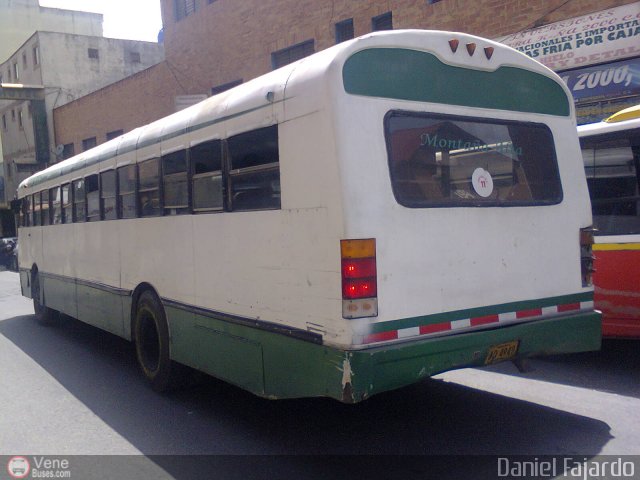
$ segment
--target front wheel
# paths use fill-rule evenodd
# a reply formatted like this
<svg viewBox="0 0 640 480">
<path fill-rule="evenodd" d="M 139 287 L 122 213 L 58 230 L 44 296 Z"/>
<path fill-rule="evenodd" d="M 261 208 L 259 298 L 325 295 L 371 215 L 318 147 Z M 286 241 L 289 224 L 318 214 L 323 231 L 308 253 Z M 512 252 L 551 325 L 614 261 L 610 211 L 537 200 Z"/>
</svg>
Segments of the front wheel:
<svg viewBox="0 0 640 480">
<path fill-rule="evenodd" d="M 144 291 L 138 300 L 135 317 L 133 337 L 135 342 L 137 362 L 154 391 L 161 392 L 169 390 L 179 385 L 182 371 L 181 367 L 170 359 L 169 338 L 168 326 L 165 313 L 160 300 L 150 291 Z"/>
</svg>

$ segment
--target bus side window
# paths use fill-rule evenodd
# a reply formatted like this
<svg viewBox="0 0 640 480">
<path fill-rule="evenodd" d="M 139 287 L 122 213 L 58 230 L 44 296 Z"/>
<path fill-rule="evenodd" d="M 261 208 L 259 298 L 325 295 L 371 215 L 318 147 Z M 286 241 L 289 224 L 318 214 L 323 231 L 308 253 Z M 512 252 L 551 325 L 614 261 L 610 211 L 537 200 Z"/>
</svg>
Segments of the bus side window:
<svg viewBox="0 0 640 480">
<path fill-rule="evenodd" d="M 22 205 L 23 213 L 23 221 L 22 226 L 27 227 L 31 226 L 31 222 L 33 213 L 32 209 L 31 196 L 23 197 Z"/>
<path fill-rule="evenodd" d="M 62 192 L 62 223 L 72 223 L 73 219 L 72 210 L 72 204 L 70 192 L 70 184 L 65 184 L 61 186 Z"/>
<path fill-rule="evenodd" d="M 41 221 L 43 226 L 47 226 L 51 223 L 50 218 L 50 212 L 49 193 L 48 189 L 41 192 L 41 216 L 42 220 Z"/>
<path fill-rule="evenodd" d="M 222 142 L 219 140 L 213 140 L 191 147 L 190 154 L 192 173 L 192 186 L 193 208 L 194 212 L 213 211 L 219 211 L 223 209 L 224 203 L 224 199 L 222 175 Z"/>
<path fill-rule="evenodd" d="M 118 193 L 119 197 L 118 208 L 118 218 L 135 218 L 137 214 L 136 189 L 136 166 L 134 164 L 122 167 L 117 170 L 118 180 Z"/>
<path fill-rule="evenodd" d="M 162 164 L 163 190 L 164 200 L 163 202 L 165 214 L 172 215 L 189 213 L 189 199 L 187 171 L 187 159 L 186 150 L 180 150 L 162 156 Z"/>
<path fill-rule="evenodd" d="M 31 203 L 33 206 L 32 214 L 33 212 L 33 226 L 38 227 L 36 226 L 42 225 L 42 213 L 40 210 L 40 192 L 33 194 L 33 200 Z"/>
<path fill-rule="evenodd" d="M 159 180 L 160 182 L 159 167 L 160 163 L 158 158 L 147 160 L 138 164 L 138 174 L 139 182 L 138 195 L 140 208 L 139 212 L 141 217 L 158 216 L 162 214 L 160 202 L 160 195 Z"/>
<path fill-rule="evenodd" d="M 84 179 L 72 181 L 73 199 L 73 222 L 81 223 L 86 221 L 85 194 L 85 190 Z"/>
<path fill-rule="evenodd" d="M 52 216 L 51 221 L 52 224 L 62 224 L 62 210 L 61 195 L 61 191 L 60 187 L 51 188 L 49 193 L 51 201 L 51 212 Z"/>
<path fill-rule="evenodd" d="M 228 139 L 227 143 L 230 160 L 229 197 L 231 210 L 248 210 L 277 209 L 281 208 L 280 197 L 280 185 L 278 135 L 277 125 L 259 129 L 237 135 Z"/>
<path fill-rule="evenodd" d="M 99 179 L 97 174 L 96 174 L 85 177 L 85 188 L 87 203 L 87 221 L 91 222 L 100 220 L 100 209 L 99 186 Z"/>
<path fill-rule="evenodd" d="M 101 215 L 103 220 L 111 220 L 117 218 L 116 199 L 116 174 L 115 169 L 100 173 L 100 190 L 101 202 L 100 200 Z"/>
</svg>

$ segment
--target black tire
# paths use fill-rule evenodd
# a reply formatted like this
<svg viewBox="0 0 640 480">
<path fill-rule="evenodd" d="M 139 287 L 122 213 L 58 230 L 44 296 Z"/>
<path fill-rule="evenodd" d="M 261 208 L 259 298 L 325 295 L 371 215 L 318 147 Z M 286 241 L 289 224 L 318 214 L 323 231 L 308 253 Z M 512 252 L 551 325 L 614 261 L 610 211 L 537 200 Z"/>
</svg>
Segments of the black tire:
<svg viewBox="0 0 640 480">
<path fill-rule="evenodd" d="M 32 274 L 31 291 L 35 316 L 39 324 L 46 325 L 51 325 L 55 323 L 58 318 L 58 313 L 54 310 L 42 304 L 40 300 L 41 295 L 40 288 L 40 282 L 38 273 L 37 271 Z"/>
<path fill-rule="evenodd" d="M 181 366 L 171 361 L 169 344 L 170 340 L 166 316 L 160 301 L 154 293 L 147 290 L 140 295 L 136 307 L 133 336 L 135 343 L 137 361 L 144 375 L 154 391 L 159 392 L 169 391 L 180 386 L 183 372 Z"/>
</svg>

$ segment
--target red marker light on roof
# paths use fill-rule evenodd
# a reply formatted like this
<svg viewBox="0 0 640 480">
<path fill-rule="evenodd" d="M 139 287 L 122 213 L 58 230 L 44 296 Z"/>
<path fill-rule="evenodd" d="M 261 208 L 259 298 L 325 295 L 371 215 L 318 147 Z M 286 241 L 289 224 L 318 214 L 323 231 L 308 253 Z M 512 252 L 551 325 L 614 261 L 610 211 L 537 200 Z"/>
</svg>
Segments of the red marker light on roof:
<svg viewBox="0 0 640 480">
<path fill-rule="evenodd" d="M 453 39 L 448 42 L 451 49 L 454 54 L 456 52 L 459 45 L 459 41 L 457 39 Z"/>
<path fill-rule="evenodd" d="M 492 47 L 485 47 L 484 50 L 487 59 L 491 59 L 492 56 L 494 52 L 494 48 Z"/>
<path fill-rule="evenodd" d="M 476 44 L 474 43 L 468 43 L 467 45 L 466 43 L 466 48 L 470 56 L 473 56 L 474 53 L 476 48 Z"/>
</svg>

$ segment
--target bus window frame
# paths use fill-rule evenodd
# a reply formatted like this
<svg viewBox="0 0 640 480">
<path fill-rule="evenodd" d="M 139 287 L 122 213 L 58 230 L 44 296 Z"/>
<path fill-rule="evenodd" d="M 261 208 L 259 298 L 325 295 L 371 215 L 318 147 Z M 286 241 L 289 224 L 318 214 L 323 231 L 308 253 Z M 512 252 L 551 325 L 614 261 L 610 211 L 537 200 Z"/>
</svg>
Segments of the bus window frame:
<svg viewBox="0 0 640 480">
<path fill-rule="evenodd" d="M 227 182 L 225 178 L 226 151 L 224 139 L 210 139 L 189 147 L 190 195 L 190 202 L 193 213 L 210 213 L 221 212 L 227 210 L 228 201 L 227 198 Z M 221 205 L 218 207 L 198 207 L 196 204 L 196 191 L 200 191 L 196 187 L 196 183 L 208 178 L 218 178 L 220 185 L 220 195 Z M 214 146 L 217 144 L 220 157 L 220 170 L 209 170 L 200 173 L 196 173 L 196 162 L 194 159 L 194 150 L 210 144 Z"/>
</svg>

